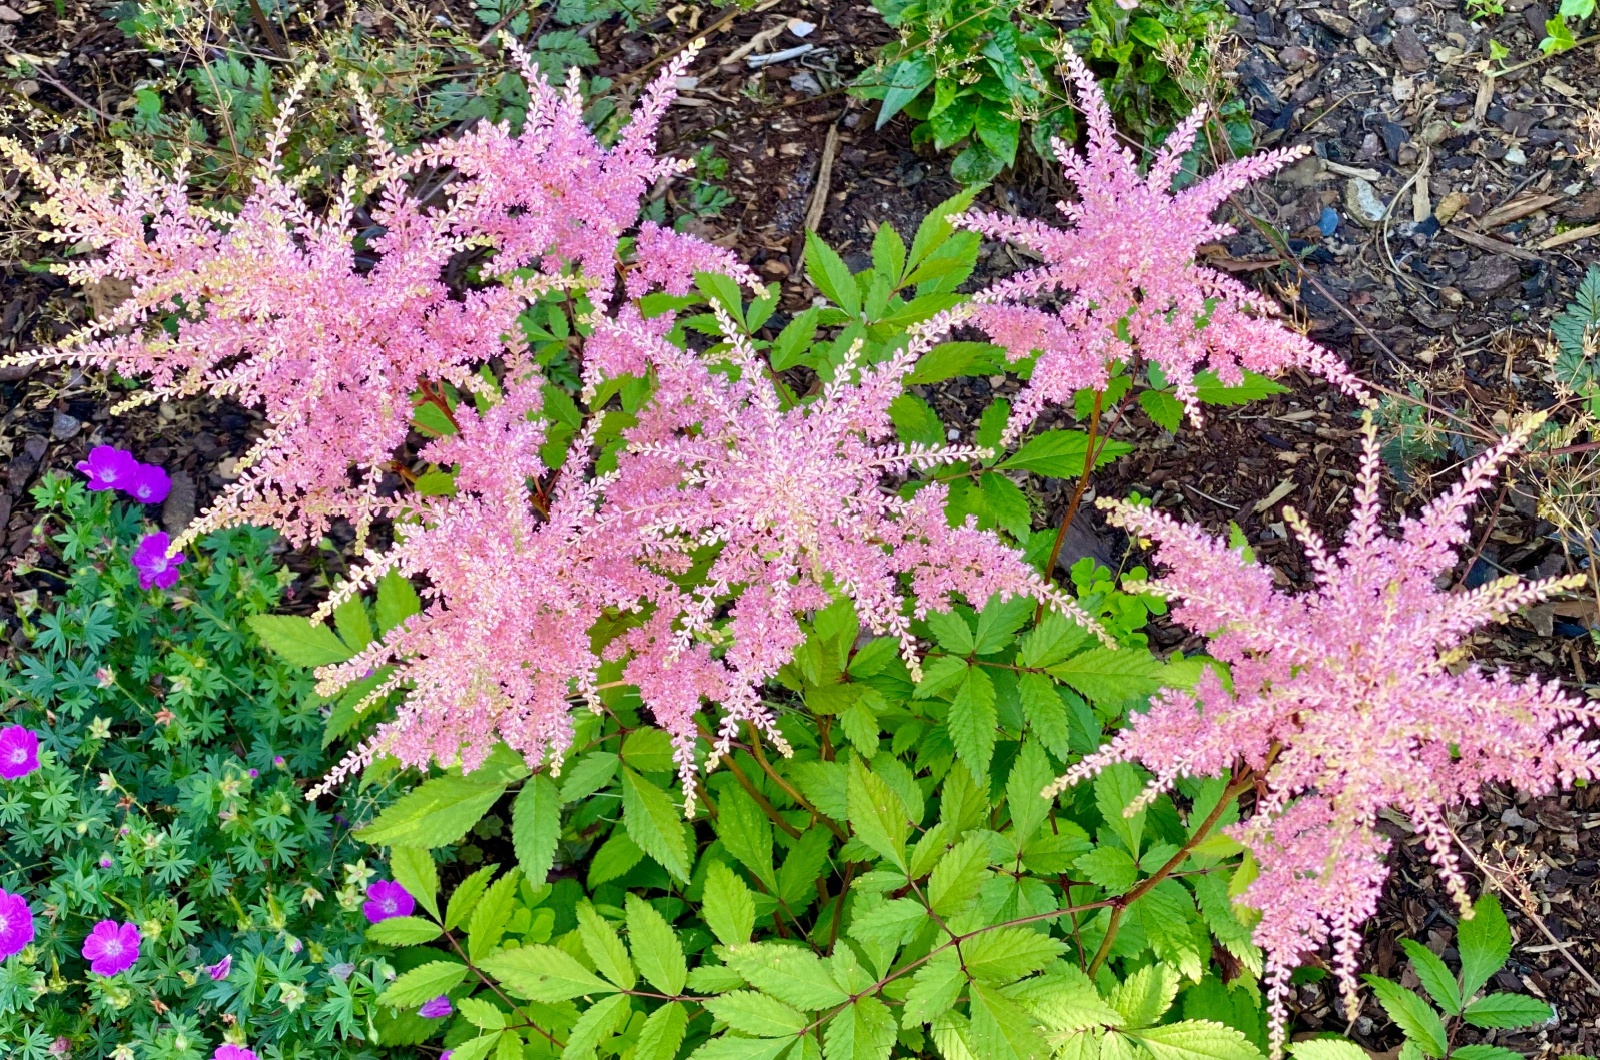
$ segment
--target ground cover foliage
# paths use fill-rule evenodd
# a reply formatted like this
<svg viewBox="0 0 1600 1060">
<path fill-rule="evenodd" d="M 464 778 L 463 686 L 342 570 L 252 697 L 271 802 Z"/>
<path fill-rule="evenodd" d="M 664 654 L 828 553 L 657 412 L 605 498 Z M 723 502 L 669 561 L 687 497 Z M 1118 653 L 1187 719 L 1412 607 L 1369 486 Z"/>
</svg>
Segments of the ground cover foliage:
<svg viewBox="0 0 1600 1060">
<path fill-rule="evenodd" d="M 768 330 L 777 298 L 719 249 L 635 222 L 641 191 L 673 169 L 650 158 L 649 136 L 682 63 L 670 65 L 619 142 L 591 138 L 580 93 L 533 88 L 521 133 L 497 127 L 398 159 L 375 133 L 373 179 L 347 182 L 327 222 L 308 214 L 271 153 L 239 213 L 190 211 L 183 184 L 136 163 L 121 188 L 101 188 L 30 165 L 66 234 L 112 257 L 74 271 L 79 280 L 131 274 L 136 289 L 115 323 L 50 356 L 152 376 L 158 393 L 230 392 L 266 409 L 274 423 L 231 493 L 177 543 L 197 576 L 231 525 L 253 521 L 313 540 L 333 518 L 394 520 L 396 535 L 310 620 L 267 614 L 273 599 L 235 617 L 290 667 L 320 667 L 315 691 L 289 668 L 296 722 L 269 720 L 245 757 L 266 755 L 280 726 L 299 736 L 298 757 L 270 754 L 281 807 L 335 741 L 350 751 L 311 794 L 359 802 L 341 811 L 387 880 L 356 860 L 323 921 L 302 890 L 303 940 L 268 900 L 263 922 L 289 955 L 251 973 L 272 980 L 258 1013 L 207 996 L 179 1016 L 176 984 L 233 983 L 251 942 L 170 952 L 176 978 L 150 983 L 150 964 L 93 966 L 87 922 L 7 959 L 22 984 L 12 1011 L 82 988 L 102 1021 L 43 1033 L 19 1015 L 18 1047 L 236 1059 L 327 1048 L 472 1059 L 535 1056 L 878 1058 L 903 1055 L 1244 1060 L 1285 1049 L 1281 999 L 1302 954 L 1276 934 L 1270 955 L 1256 944 L 1266 881 L 1341 910 L 1336 889 L 1371 896 L 1383 874 L 1340 875 L 1371 847 L 1325 843 L 1323 822 L 1292 818 L 1298 848 L 1270 825 L 1333 794 L 1331 781 L 1289 783 L 1264 802 L 1266 776 L 1303 730 L 1295 718 L 1194 777 L 1181 748 L 1080 762 L 1160 703 L 1231 699 L 1242 658 L 1152 654 L 1142 628 L 1177 591 L 1081 562 L 1056 590 L 1057 532 L 1033 532 L 1019 472 L 1078 480 L 1069 524 L 1093 468 L 1117 453 L 1097 427 L 1102 407 L 1133 399 L 1173 423 L 1271 390 L 1212 344 L 1214 314 L 1275 327 L 1225 283 L 1173 296 L 1193 253 L 1126 275 L 1128 308 L 1088 342 L 1092 363 L 1070 363 L 1079 316 L 1023 297 L 1082 284 L 1045 273 L 983 293 L 979 317 L 964 293 L 985 222 L 955 199 L 912 234 L 880 227 L 869 269 L 856 271 L 813 236 L 805 260 L 822 303 Z M 1049 400 L 1082 406 L 1088 429 L 1023 435 L 1032 419 L 997 400 L 964 446 L 909 387 L 974 373 L 1033 372 L 1049 358 Z M 1533 686 L 1527 732 L 1475 753 L 1486 776 L 1506 757 L 1543 756 L 1503 776 L 1536 790 L 1592 771 L 1583 705 Z M 1467 628 L 1560 585 L 1481 593 L 1451 615 L 1409 676 L 1438 682 Z M 1451 1017 L 1537 1022 L 1534 1004 L 1474 999 L 1464 942 L 1461 979 L 1412 954 L 1430 994 Z M 121 522 L 105 546 L 126 590 L 136 582 L 135 518 L 58 481 L 62 503 Z M 1424 1056 L 1450 1050 L 1444 1038 L 1397 985 L 1372 986 Z M 346 226 L 354 202 L 379 190 L 378 268 L 355 260 Z M 1418 775 L 1446 774 L 1454 751 L 1436 730 L 1402 736 Z M 1338 368 L 1298 337 L 1248 363 L 1257 370 Z M 426 211 L 406 185 L 425 166 L 455 168 L 466 184 Z M 1108 117 L 1079 68 L 1097 137 L 1081 186 L 1114 169 Z M 465 300 L 432 281 L 454 255 L 478 253 Z M 1350 1043 L 1321 1037 L 1287 1047 L 1310 1060 L 1363 1055 Z M 149 988 L 149 1016 L 120 1024 L 113 991 Z M 1437 513 L 1454 520 L 1490 475 L 1496 452 Z M 289 847 L 280 856 L 295 885 L 334 866 Z M 44 873 L 33 866 L 6 881 L 40 916 Z M 193 613 L 178 597 L 142 587 L 139 608 Z M 1228 543 L 1241 593 L 1256 589 L 1247 550 Z M 974 318 L 1001 344 L 946 339 Z M 208 735 L 224 708 L 207 701 L 189 706 Z M 396 786 L 410 791 L 382 812 L 363 800 Z M 1460 541 L 1445 533 L 1424 548 L 1452 562 Z M 13 785 L 46 783 L 50 754 Z M 1100 190 L 1114 203 L 1131 178 L 1112 174 Z M 60 694 L 36 675 L 21 699 Z M 1321 708 L 1368 710 L 1362 692 Z M 67 674 L 65 650 L 34 669 Z M 45 980 L 52 958 L 81 978 Z M 1262 689 L 1290 675 L 1269 659 Z M 236 545 L 260 561 L 266 537 Z M 1324 936 L 1290 924 L 1309 949 Z M 1181 147 L 1157 167 L 1175 177 Z"/>
</svg>

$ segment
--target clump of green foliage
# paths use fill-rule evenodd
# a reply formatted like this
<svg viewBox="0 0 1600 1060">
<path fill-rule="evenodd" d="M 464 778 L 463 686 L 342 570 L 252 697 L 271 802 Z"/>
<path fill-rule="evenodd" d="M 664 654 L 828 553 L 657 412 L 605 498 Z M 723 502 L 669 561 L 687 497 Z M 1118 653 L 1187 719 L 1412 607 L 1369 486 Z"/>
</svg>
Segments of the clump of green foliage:
<svg viewBox="0 0 1600 1060">
<path fill-rule="evenodd" d="M 380 787 L 316 805 L 305 802 L 303 784 L 326 769 L 323 709 L 307 673 L 260 649 L 248 622 L 280 605 L 288 576 L 271 555 L 275 534 L 251 528 L 212 534 L 182 568 L 182 581 L 170 592 L 140 590 L 127 555 L 142 531 L 143 509 L 86 490 L 82 482 L 50 474 L 32 492 L 53 531 L 40 544 L 60 558 L 59 588 L 21 615 L 31 646 L 13 665 L 0 664 L 0 704 L 6 724 L 23 724 L 41 738 L 40 769 L 0 786 L 0 888 L 28 899 L 38 929 L 32 945 L 0 966 L 0 1055 L 28 1060 L 71 1054 L 181 1060 L 200 1057 L 231 1032 L 284 1057 L 370 1056 L 370 1003 L 390 972 L 362 940 L 359 904 L 371 854 L 349 831 L 389 798 Z M 141 957 L 130 970 L 107 979 L 88 973 L 79 948 L 100 919 L 133 922 L 141 932 Z M 216 979 L 205 969 L 231 957 L 226 975 Z"/>
<path fill-rule="evenodd" d="M 1532 1027 L 1549 1021 L 1554 1014 L 1550 1004 L 1522 994 L 1482 992 L 1493 976 L 1503 967 L 1511 955 L 1512 935 L 1499 901 L 1492 893 L 1485 893 L 1475 905 L 1472 918 L 1459 921 L 1457 935 L 1460 970 L 1454 974 L 1440 957 L 1414 939 L 1400 940 L 1414 972 L 1431 1001 L 1391 980 L 1374 975 L 1364 975 L 1388 1015 L 1406 1036 L 1399 1056 L 1408 1060 L 1451 1058 L 1455 1060 L 1516 1060 L 1521 1055 L 1503 1046 L 1488 1044 L 1455 1045 L 1457 1034 L 1466 1026 L 1485 1029 L 1512 1029 Z"/>
<path fill-rule="evenodd" d="M 1057 72 L 1063 47 L 1073 47 L 1100 72 L 1114 115 L 1141 141 L 1154 142 L 1192 108 L 1198 88 L 1206 82 L 1211 42 L 1231 20 L 1221 0 L 1185 4 L 1151 0 L 1128 12 L 1111 0 L 1090 0 L 1085 23 L 1068 31 L 1052 16 L 1049 6 L 1022 0 L 875 0 L 875 7 L 901 35 L 858 80 L 854 93 L 880 101 L 879 128 L 902 110 L 916 121 L 912 142 L 959 149 L 952 163 L 952 175 L 963 184 L 983 184 L 1014 163 L 1023 136 L 1040 157 L 1050 158 L 1050 138 L 1075 136 L 1073 103 Z"/>
</svg>

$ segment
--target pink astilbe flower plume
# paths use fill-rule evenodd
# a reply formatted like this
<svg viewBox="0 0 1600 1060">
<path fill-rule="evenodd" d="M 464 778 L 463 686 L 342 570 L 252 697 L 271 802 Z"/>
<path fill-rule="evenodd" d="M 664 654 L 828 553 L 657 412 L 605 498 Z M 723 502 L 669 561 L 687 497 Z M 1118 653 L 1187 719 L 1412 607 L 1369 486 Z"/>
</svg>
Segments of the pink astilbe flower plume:
<svg viewBox="0 0 1600 1060">
<path fill-rule="evenodd" d="M 1540 418 L 1534 417 L 1472 463 L 1459 484 L 1401 523 L 1399 538 L 1380 529 L 1379 460 L 1375 432 L 1368 426 L 1352 522 L 1336 555 L 1288 508 L 1284 516 L 1303 542 L 1318 583 L 1313 591 L 1292 596 L 1275 590 L 1269 569 L 1246 561 L 1241 552 L 1150 507 L 1109 503 L 1110 521 L 1154 542 L 1167 573 L 1148 588 L 1175 601 L 1174 620 L 1211 638 L 1211 654 L 1231 667 L 1232 692 L 1209 670 L 1192 692 L 1165 690 L 1099 753 L 1087 757 L 1047 790 L 1052 794 L 1116 761 L 1140 762 L 1156 774 L 1144 796 L 1151 799 L 1181 775 L 1216 775 L 1243 763 L 1258 773 L 1262 790 L 1254 818 L 1230 831 L 1254 850 L 1262 871 L 1243 897 L 1264 914 L 1254 936 L 1265 951 L 1276 1047 L 1280 1048 L 1289 978 L 1302 953 L 1331 942 L 1336 972 L 1348 1000 L 1353 998 L 1360 925 L 1373 911 L 1387 873 L 1381 860 L 1389 844 L 1374 828 L 1380 810 L 1407 814 L 1465 917 L 1472 910 L 1444 814 L 1463 803 L 1476 803 L 1486 783 L 1505 783 L 1534 795 L 1600 774 L 1600 745 L 1579 737 L 1600 712 L 1548 681 L 1514 682 L 1505 671 L 1455 670 L 1472 630 L 1583 582 L 1582 575 L 1523 583 L 1512 576 L 1463 593 L 1443 589 L 1469 536 L 1468 508 L 1508 456 L 1527 440 Z"/>
<path fill-rule="evenodd" d="M 725 746 L 740 719 L 768 726 L 758 689 L 786 663 L 804 637 L 797 616 L 829 604 L 834 590 L 851 598 L 863 623 L 874 632 L 896 636 L 913 675 L 921 674 L 910 621 L 951 605 L 957 593 L 980 605 L 992 595 L 1033 597 L 1099 631 L 1071 599 L 1049 585 L 1016 553 L 970 523 L 952 528 L 946 520 L 944 486 L 930 485 L 904 500 L 885 481 L 908 471 L 985 455 L 969 447 L 930 448 L 893 443 L 889 405 L 903 390 L 903 377 L 949 324 L 940 317 L 914 329 L 905 348 L 881 364 L 858 370 L 854 348 L 816 400 L 787 409 L 755 352 L 719 306 L 728 371 L 664 342 L 642 342 L 661 381 L 658 397 L 641 415 L 608 496 L 613 508 L 601 525 L 632 524 L 653 559 L 676 554 L 681 561 L 709 546 L 717 552 L 697 591 L 679 598 L 678 647 L 711 630 L 720 602 L 744 587 L 719 638 L 728 645 L 722 660 L 732 678 L 719 746 Z M 902 576 L 912 585 L 909 602 L 899 589 Z"/>
<path fill-rule="evenodd" d="M 1068 403 L 1078 388 L 1104 389 L 1113 364 L 1139 356 L 1159 366 L 1194 422 L 1200 418 L 1194 376 L 1202 367 L 1214 370 L 1225 384 L 1242 382 L 1241 368 L 1271 374 L 1295 365 L 1321 375 L 1357 397 L 1366 392 L 1337 357 L 1273 319 L 1276 308 L 1230 277 L 1195 263 L 1195 248 L 1233 232 L 1232 227 L 1212 220 L 1210 215 L 1229 195 L 1305 153 L 1303 148 L 1273 150 L 1231 163 L 1203 181 L 1174 195 L 1169 189 L 1204 119 L 1204 108 L 1198 106 L 1169 137 L 1143 177 L 1132 152 L 1118 144 L 1111 114 L 1097 80 L 1078 56 L 1069 50 L 1065 56 L 1088 122 L 1088 150 L 1082 155 L 1058 140 L 1054 146 L 1066 176 L 1077 188 L 1080 201 L 1057 204 L 1072 225 L 1064 230 L 1033 220 L 972 211 L 952 222 L 990 237 L 1017 242 L 1043 257 L 1045 264 L 1001 280 L 977 295 L 973 321 L 1017 361 L 1038 353 L 1036 366 L 1016 405 L 1003 438 L 1009 445 L 1049 403 Z M 1039 308 L 1030 299 L 1063 297 L 1060 310 Z"/>
<path fill-rule="evenodd" d="M 296 544 L 317 538 L 335 517 L 348 518 L 360 533 L 390 505 L 379 485 L 409 431 L 414 395 L 425 382 L 472 388 L 471 368 L 500 355 L 531 295 L 576 284 L 603 295 L 615 286 L 619 241 L 651 184 L 688 164 L 654 157 L 654 132 L 690 52 L 677 59 L 646 89 L 632 123 L 612 149 L 603 148 L 582 121 L 582 103 L 573 85 L 561 93 L 540 81 L 523 56 L 533 102 L 522 135 L 513 138 L 504 125 L 481 124 L 462 137 L 396 158 L 358 91 L 378 173 L 363 188 L 375 193 L 362 258 L 358 261 L 354 212 L 360 182 L 348 171 L 325 216 L 312 213 L 278 160 L 290 115 L 311 71 L 292 88 L 249 193 L 235 215 L 189 202 L 182 162 L 169 176 L 129 152 L 119 185 L 100 185 L 80 171 L 53 172 L 9 140 L 0 149 L 49 196 L 37 209 L 57 227 L 49 238 L 102 251 L 94 260 L 57 266 L 72 281 L 86 284 L 112 275 L 130 280 L 133 294 L 116 312 L 57 347 L 15 359 L 100 366 L 150 379 L 144 401 L 206 393 L 232 398 L 265 414 L 266 430 L 239 463 L 240 477 L 172 544 L 175 550 L 214 528 L 248 522 L 275 527 Z M 728 253 L 689 237 L 647 230 L 640 239 L 638 288 L 718 266 L 754 281 Z M 488 247 L 484 271 L 502 282 L 453 297 L 443 278 L 451 260 L 463 252 Z M 458 172 L 431 208 L 409 188 L 411 177 L 447 165 Z M 175 337 L 156 322 L 169 314 L 179 320 Z M 527 265 L 541 271 L 527 279 L 508 274 Z"/>
</svg>

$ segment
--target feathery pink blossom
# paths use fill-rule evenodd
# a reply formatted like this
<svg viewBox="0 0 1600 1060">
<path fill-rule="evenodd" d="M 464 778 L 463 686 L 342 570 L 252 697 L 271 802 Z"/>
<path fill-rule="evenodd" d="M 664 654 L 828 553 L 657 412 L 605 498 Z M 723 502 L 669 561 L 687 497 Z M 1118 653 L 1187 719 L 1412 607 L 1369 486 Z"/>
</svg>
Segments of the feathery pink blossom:
<svg viewBox="0 0 1600 1060">
<path fill-rule="evenodd" d="M 1058 229 L 1037 220 L 972 211 L 952 222 L 990 237 L 1017 242 L 1043 257 L 1045 264 L 998 281 L 976 296 L 972 319 L 1015 361 L 1039 354 L 1027 386 L 1018 399 L 1003 439 L 1012 443 L 1049 403 L 1070 403 L 1076 389 L 1104 389 L 1114 363 L 1140 357 L 1159 366 L 1195 423 L 1200 417 L 1193 376 L 1202 368 L 1213 369 L 1224 383 L 1239 384 L 1242 368 L 1270 374 L 1295 365 L 1321 375 L 1357 397 L 1366 391 L 1337 357 L 1274 319 L 1277 309 L 1231 277 L 1195 263 L 1196 247 L 1232 233 L 1232 227 L 1212 220 L 1210 215 L 1229 195 L 1305 153 L 1303 148 L 1273 150 L 1231 163 L 1195 185 L 1173 195 L 1169 189 L 1204 119 L 1201 105 L 1173 131 L 1143 177 L 1132 152 L 1117 143 L 1112 117 L 1098 82 L 1080 58 L 1069 50 L 1064 54 L 1088 122 L 1088 153 L 1081 155 L 1060 140 L 1054 146 L 1067 178 L 1076 186 L 1080 200 L 1057 204 L 1072 226 Z M 1066 299 L 1059 310 L 1040 308 L 1028 300 L 1060 296 Z"/>
<path fill-rule="evenodd" d="M 1318 584 L 1311 592 L 1290 596 L 1274 589 L 1270 569 L 1246 561 L 1240 551 L 1147 506 L 1109 503 L 1110 521 L 1158 544 L 1157 558 L 1169 571 L 1148 588 L 1175 601 L 1174 620 L 1211 638 L 1211 653 L 1230 666 L 1233 692 L 1209 669 L 1192 692 L 1165 690 L 1102 750 L 1086 758 L 1046 790 L 1052 794 L 1116 761 L 1140 762 L 1156 774 L 1144 796 L 1151 799 L 1181 775 L 1216 775 L 1243 763 L 1261 774 L 1265 788 L 1253 819 L 1232 831 L 1255 850 L 1263 870 L 1243 898 L 1264 912 L 1255 936 L 1266 952 L 1273 1015 L 1281 1028 L 1289 976 L 1302 952 L 1332 941 L 1336 972 L 1347 998 L 1353 997 L 1359 930 L 1382 890 L 1386 841 L 1373 829 L 1380 810 L 1393 809 L 1408 815 L 1465 916 L 1472 910 L 1444 814 L 1453 807 L 1478 801 L 1484 783 L 1505 783 L 1535 795 L 1600 773 L 1600 745 L 1580 738 L 1600 712 L 1562 691 L 1555 680 L 1515 683 L 1505 671 L 1451 670 L 1472 630 L 1583 582 L 1582 575 L 1522 583 L 1512 576 L 1460 594 L 1439 588 L 1471 531 L 1467 510 L 1507 457 L 1530 437 L 1535 417 L 1469 465 L 1462 481 L 1402 523 L 1398 539 L 1382 533 L 1377 438 L 1369 423 L 1350 527 L 1336 556 L 1290 508 L 1283 514 L 1304 545 Z"/>
</svg>

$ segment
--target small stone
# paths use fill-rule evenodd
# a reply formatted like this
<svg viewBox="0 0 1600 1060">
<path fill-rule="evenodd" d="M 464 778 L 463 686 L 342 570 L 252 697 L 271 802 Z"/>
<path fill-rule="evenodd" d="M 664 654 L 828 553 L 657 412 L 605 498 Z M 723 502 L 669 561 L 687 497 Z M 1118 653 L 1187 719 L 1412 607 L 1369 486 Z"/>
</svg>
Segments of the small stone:
<svg viewBox="0 0 1600 1060">
<path fill-rule="evenodd" d="M 1515 259 L 1507 255 L 1491 254 L 1483 257 L 1474 262 L 1458 284 L 1467 297 L 1475 301 L 1484 301 L 1520 278 L 1520 269 Z"/>
<path fill-rule="evenodd" d="M 1337 230 L 1339 222 L 1338 213 L 1330 206 L 1324 205 L 1321 210 L 1318 223 L 1319 230 L 1324 237 L 1331 237 Z"/>
<path fill-rule="evenodd" d="M 163 529 L 171 535 L 180 534 L 195 518 L 197 496 L 195 483 L 187 472 L 179 470 L 171 473 L 171 490 L 162 505 L 161 518 Z"/>
<path fill-rule="evenodd" d="M 1409 73 L 1419 73 L 1426 69 L 1430 62 L 1430 57 L 1426 48 L 1412 27 L 1404 26 L 1394 34 L 1391 45 L 1403 69 Z"/>
<path fill-rule="evenodd" d="M 1300 159 L 1293 165 L 1282 171 L 1277 179 L 1294 187 L 1303 189 L 1312 187 L 1323 177 L 1326 171 L 1324 160 L 1313 154 Z"/>
<path fill-rule="evenodd" d="M 1353 40 L 1360 34 L 1356 24 L 1349 18 L 1324 8 L 1315 8 L 1305 12 L 1305 18 L 1322 26 L 1332 32 L 1348 40 Z"/>
<path fill-rule="evenodd" d="M 788 83 L 791 89 L 808 97 L 820 95 L 824 89 L 810 71 L 803 70 L 790 76 Z"/>
<path fill-rule="evenodd" d="M 65 441 L 75 436 L 82 427 L 82 421 L 67 413 L 55 411 L 52 418 L 51 435 L 56 440 Z"/>
<path fill-rule="evenodd" d="M 1428 122 L 1419 135 L 1421 142 L 1429 146 L 1437 145 L 1451 134 L 1451 124 L 1447 121 L 1441 119 Z"/>
<path fill-rule="evenodd" d="M 1438 292 L 1442 301 L 1448 305 L 1454 307 L 1458 307 L 1464 303 L 1465 297 L 1459 289 L 1453 286 L 1446 286 L 1441 288 Z"/>
<path fill-rule="evenodd" d="M 787 24 L 788 31 L 796 37 L 801 38 L 807 37 L 817 28 L 815 23 L 810 22 L 797 18 L 791 18 Z"/>
<path fill-rule="evenodd" d="M 1469 203 L 1469 195 L 1459 191 L 1451 191 L 1435 206 L 1434 215 L 1441 224 L 1447 224 Z"/>
<path fill-rule="evenodd" d="M 238 477 L 238 461 L 236 457 L 230 456 L 219 462 L 216 468 L 217 475 L 225 481 L 235 481 Z"/>
<path fill-rule="evenodd" d="M 1507 150 L 1504 159 L 1507 163 L 1516 166 L 1526 165 L 1527 157 L 1521 148 L 1513 146 Z"/>
<path fill-rule="evenodd" d="M 158 407 L 158 413 L 161 419 L 166 422 L 170 422 L 175 421 L 178 415 L 178 411 L 176 406 L 170 402 L 162 401 Z"/>
<path fill-rule="evenodd" d="M 1384 121 L 1380 129 L 1380 133 L 1387 151 L 1392 161 L 1398 160 L 1400 148 L 1409 141 L 1410 137 L 1406 129 L 1392 121 Z"/>
<path fill-rule="evenodd" d="M 1385 214 L 1385 204 L 1369 181 L 1362 178 L 1351 178 L 1346 182 L 1344 196 L 1347 213 L 1359 222 L 1369 226 L 1375 225 L 1382 220 Z"/>
<path fill-rule="evenodd" d="M 1398 26 L 1409 26 L 1420 20 L 1422 13 L 1418 7 L 1407 5 L 1394 10 L 1392 17 Z"/>
</svg>

